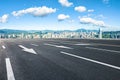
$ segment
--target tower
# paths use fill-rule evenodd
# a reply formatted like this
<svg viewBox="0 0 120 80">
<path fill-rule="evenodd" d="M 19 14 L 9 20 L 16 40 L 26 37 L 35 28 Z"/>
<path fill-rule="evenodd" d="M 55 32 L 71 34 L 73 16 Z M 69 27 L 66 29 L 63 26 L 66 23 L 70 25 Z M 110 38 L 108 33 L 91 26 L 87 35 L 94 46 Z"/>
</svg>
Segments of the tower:
<svg viewBox="0 0 120 80">
<path fill-rule="evenodd" d="M 99 34 L 98 32 L 99 36 L 99 39 L 102 39 L 102 31 L 99 27 Z"/>
</svg>

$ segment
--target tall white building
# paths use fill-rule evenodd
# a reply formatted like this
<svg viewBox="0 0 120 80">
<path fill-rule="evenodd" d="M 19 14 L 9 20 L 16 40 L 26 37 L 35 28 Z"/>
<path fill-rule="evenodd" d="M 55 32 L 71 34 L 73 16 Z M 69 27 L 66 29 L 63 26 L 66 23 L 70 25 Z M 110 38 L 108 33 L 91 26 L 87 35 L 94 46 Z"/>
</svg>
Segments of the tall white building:
<svg viewBox="0 0 120 80">
<path fill-rule="evenodd" d="M 99 27 L 99 39 L 102 39 L 102 31 Z"/>
</svg>

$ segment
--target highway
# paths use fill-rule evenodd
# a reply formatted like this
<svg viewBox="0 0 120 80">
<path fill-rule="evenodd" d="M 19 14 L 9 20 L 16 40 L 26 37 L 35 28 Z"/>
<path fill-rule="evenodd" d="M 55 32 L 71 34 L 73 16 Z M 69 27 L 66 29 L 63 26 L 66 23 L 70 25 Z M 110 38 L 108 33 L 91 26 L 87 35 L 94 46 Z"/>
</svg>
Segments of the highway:
<svg viewBox="0 0 120 80">
<path fill-rule="evenodd" d="M 0 42 L 0 80 L 120 80 L 120 40 L 108 40 L 82 39 L 1 39 Z"/>
</svg>

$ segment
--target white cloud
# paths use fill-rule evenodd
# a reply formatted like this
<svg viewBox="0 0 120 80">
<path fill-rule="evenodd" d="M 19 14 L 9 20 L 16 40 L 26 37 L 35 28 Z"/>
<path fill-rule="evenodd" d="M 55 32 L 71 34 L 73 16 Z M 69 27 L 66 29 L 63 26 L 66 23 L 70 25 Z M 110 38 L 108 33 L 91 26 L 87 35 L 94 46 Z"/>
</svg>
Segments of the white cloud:
<svg viewBox="0 0 120 80">
<path fill-rule="evenodd" d="M 109 2 L 109 0 L 103 0 L 103 3 L 108 4 Z"/>
<path fill-rule="evenodd" d="M 74 10 L 80 12 L 85 12 L 86 11 L 86 7 L 82 6 L 77 6 L 79 7 L 75 7 Z"/>
<path fill-rule="evenodd" d="M 87 11 L 89 12 L 94 12 L 94 9 L 90 9 L 90 10 Z"/>
<path fill-rule="evenodd" d="M 0 23 L 6 23 L 9 15 L 8 14 L 4 14 L 1 18 L 0 16 Z"/>
<path fill-rule="evenodd" d="M 104 19 L 108 18 L 103 15 L 101 14 L 97 16 L 94 18 L 100 19 Z"/>
<path fill-rule="evenodd" d="M 59 22 L 60 21 L 70 18 L 70 16 L 68 15 L 63 14 L 59 14 L 58 17 Z"/>
<path fill-rule="evenodd" d="M 84 24 L 92 24 L 96 26 L 105 27 L 107 26 L 105 25 L 104 21 L 101 21 L 93 19 L 89 17 L 82 17 L 81 19 L 80 17 L 80 22 Z"/>
<path fill-rule="evenodd" d="M 47 6 L 43 6 L 41 7 L 36 7 L 24 9 L 25 10 L 14 11 L 11 13 L 15 16 L 20 16 L 26 14 L 30 14 L 34 16 L 42 16 L 40 17 L 45 16 L 49 14 L 57 12 L 56 11 L 56 9 L 45 7 Z"/>
<path fill-rule="evenodd" d="M 69 7 L 72 5 L 73 5 L 73 3 L 68 1 L 69 0 L 59 0 L 59 2 L 62 6 Z"/>
</svg>

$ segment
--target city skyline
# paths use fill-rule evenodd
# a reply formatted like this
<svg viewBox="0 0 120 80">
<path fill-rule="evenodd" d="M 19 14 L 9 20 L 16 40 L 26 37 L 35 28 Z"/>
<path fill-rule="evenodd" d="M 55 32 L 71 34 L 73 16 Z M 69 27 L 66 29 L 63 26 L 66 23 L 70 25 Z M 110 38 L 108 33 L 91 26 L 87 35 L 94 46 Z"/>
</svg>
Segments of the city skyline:
<svg viewBox="0 0 120 80">
<path fill-rule="evenodd" d="M 28 30 L 74 30 L 82 28 L 87 29 L 97 29 L 101 28 L 104 31 L 112 31 L 110 30 L 116 31 L 120 30 L 120 26 L 119 22 L 120 16 L 118 16 L 119 14 L 119 6 L 120 8 L 119 1 L 117 0 L 76 0 L 78 1 L 72 0 L 43 0 L 45 1 L 39 0 L 20 0 L 22 1 L 14 0 L 5 0 L 7 1 L 1 0 L 0 7 L 0 29 L 9 29 Z"/>
</svg>

